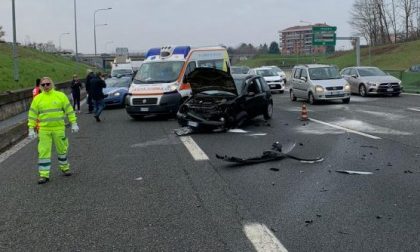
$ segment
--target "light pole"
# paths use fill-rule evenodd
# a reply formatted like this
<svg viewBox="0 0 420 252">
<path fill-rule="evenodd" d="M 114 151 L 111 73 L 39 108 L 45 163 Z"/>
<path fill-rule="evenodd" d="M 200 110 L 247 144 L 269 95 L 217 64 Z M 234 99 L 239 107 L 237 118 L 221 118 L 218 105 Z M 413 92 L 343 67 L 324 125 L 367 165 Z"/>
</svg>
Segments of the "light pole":
<svg viewBox="0 0 420 252">
<path fill-rule="evenodd" d="M 71 33 L 67 32 L 65 33 L 60 34 L 59 39 L 59 51 L 61 51 L 61 37 L 64 35 L 68 35 Z"/>
<path fill-rule="evenodd" d="M 15 0 L 12 0 L 12 10 L 13 28 L 13 54 L 14 72 L 14 79 L 15 81 L 19 81 L 19 74 L 17 58 L 17 54 L 16 35 L 16 30 L 15 11 Z"/>
<path fill-rule="evenodd" d="M 76 0 L 74 0 L 74 16 L 75 32 L 75 57 L 77 63 L 78 61 L 78 50 L 77 33 L 77 24 L 76 7 Z"/>
<path fill-rule="evenodd" d="M 94 13 L 94 45 L 95 57 L 97 53 L 96 44 L 96 25 L 97 27 L 96 22 L 96 13 L 100 11 L 110 10 L 112 9 L 110 6 L 109 8 L 99 9 L 95 10 Z M 97 25 L 100 26 L 102 25 Z"/>
</svg>

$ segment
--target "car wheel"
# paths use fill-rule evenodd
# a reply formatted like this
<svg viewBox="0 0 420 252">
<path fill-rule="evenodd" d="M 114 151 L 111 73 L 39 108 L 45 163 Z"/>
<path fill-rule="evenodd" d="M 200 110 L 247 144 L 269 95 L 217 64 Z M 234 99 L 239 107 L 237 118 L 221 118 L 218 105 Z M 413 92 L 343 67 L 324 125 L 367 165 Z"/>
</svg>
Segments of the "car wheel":
<svg viewBox="0 0 420 252">
<path fill-rule="evenodd" d="M 263 115 L 265 120 L 268 120 L 272 118 L 273 112 L 273 104 L 271 101 L 267 106 L 265 111 Z"/>
<path fill-rule="evenodd" d="M 309 93 L 308 98 L 308 100 L 309 104 L 313 105 L 316 104 L 316 101 L 312 93 Z"/>
<path fill-rule="evenodd" d="M 359 92 L 360 96 L 365 97 L 367 96 L 367 92 L 366 88 L 364 84 L 361 84 L 359 87 Z"/>
<path fill-rule="evenodd" d="M 292 90 L 291 88 L 289 92 L 291 101 L 296 101 L 297 99 Z"/>
<path fill-rule="evenodd" d="M 350 96 L 349 98 L 346 98 L 341 101 L 345 104 L 349 104 L 350 100 Z"/>
</svg>

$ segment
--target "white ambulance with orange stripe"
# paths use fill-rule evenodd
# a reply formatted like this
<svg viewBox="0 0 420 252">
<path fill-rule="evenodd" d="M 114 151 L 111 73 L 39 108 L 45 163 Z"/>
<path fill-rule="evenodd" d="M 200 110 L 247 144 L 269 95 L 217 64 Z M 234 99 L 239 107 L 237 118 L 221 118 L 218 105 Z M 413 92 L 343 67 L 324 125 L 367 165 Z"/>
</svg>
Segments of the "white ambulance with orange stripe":
<svg viewBox="0 0 420 252">
<path fill-rule="evenodd" d="M 152 48 L 145 54 L 146 58 L 134 78 L 127 95 L 126 100 L 126 112 L 133 118 L 140 118 L 146 115 L 161 114 L 176 114 L 180 105 L 191 93 L 191 89 L 189 84 L 183 82 L 185 76 L 198 67 L 208 67 L 215 68 L 226 71 L 230 71 L 230 66 L 229 57 L 226 48 L 220 46 L 214 47 L 208 47 L 192 48 L 189 46 L 168 46 L 160 48 Z"/>
</svg>

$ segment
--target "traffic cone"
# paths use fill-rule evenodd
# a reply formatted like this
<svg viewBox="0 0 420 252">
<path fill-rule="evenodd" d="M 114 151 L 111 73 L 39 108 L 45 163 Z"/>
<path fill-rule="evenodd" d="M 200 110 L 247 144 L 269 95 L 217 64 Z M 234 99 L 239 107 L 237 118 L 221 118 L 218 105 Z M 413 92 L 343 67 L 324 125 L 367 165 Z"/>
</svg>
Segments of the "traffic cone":
<svg viewBox="0 0 420 252">
<path fill-rule="evenodd" d="M 301 121 L 307 121 L 308 119 L 308 112 L 306 106 L 306 104 L 304 103 L 302 104 L 301 115 Z"/>
</svg>

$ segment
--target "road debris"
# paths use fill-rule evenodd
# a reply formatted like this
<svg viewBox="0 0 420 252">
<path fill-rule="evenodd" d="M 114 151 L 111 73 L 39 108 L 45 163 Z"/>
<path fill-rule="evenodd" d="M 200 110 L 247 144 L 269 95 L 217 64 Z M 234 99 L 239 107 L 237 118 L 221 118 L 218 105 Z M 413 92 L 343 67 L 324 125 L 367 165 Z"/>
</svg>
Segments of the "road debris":
<svg viewBox="0 0 420 252">
<path fill-rule="evenodd" d="M 307 220 L 305 221 L 306 225 L 307 226 L 313 224 L 313 220 Z"/>
<path fill-rule="evenodd" d="M 272 171 L 278 172 L 280 170 L 277 168 L 270 168 L 271 172 Z"/>
<path fill-rule="evenodd" d="M 321 192 L 327 192 L 328 190 L 323 187 L 320 191 Z"/>
<path fill-rule="evenodd" d="M 380 149 L 376 146 L 371 146 L 363 145 L 359 147 L 364 148 Z"/>
<path fill-rule="evenodd" d="M 174 133 L 178 136 L 183 136 L 188 135 L 192 133 L 193 133 L 193 129 L 190 127 L 181 127 L 183 128 L 175 129 L 174 128 Z"/>
<path fill-rule="evenodd" d="M 282 145 L 278 142 L 274 142 L 272 146 L 271 150 L 262 151 L 264 153 L 260 156 L 248 158 L 242 158 L 224 155 L 216 154 L 216 158 L 229 162 L 245 165 L 250 164 L 254 164 L 266 162 L 275 161 L 281 160 L 285 158 L 290 158 L 299 161 L 303 163 L 312 163 L 323 162 L 324 158 L 306 159 L 298 157 L 286 153 L 290 152 L 294 147 L 295 143 L 290 150 L 283 152 L 282 149 Z"/>
<path fill-rule="evenodd" d="M 227 131 L 230 133 L 247 133 L 249 132 L 241 129 L 231 129 Z"/>
<path fill-rule="evenodd" d="M 336 172 L 341 173 L 352 175 L 369 175 L 373 174 L 372 172 L 358 171 L 342 170 L 336 170 Z"/>
<path fill-rule="evenodd" d="M 403 172 L 407 174 L 408 173 L 412 174 L 413 172 L 411 170 L 407 170 Z"/>
<path fill-rule="evenodd" d="M 350 235 L 350 233 L 342 231 L 338 231 L 339 234 Z"/>
</svg>

